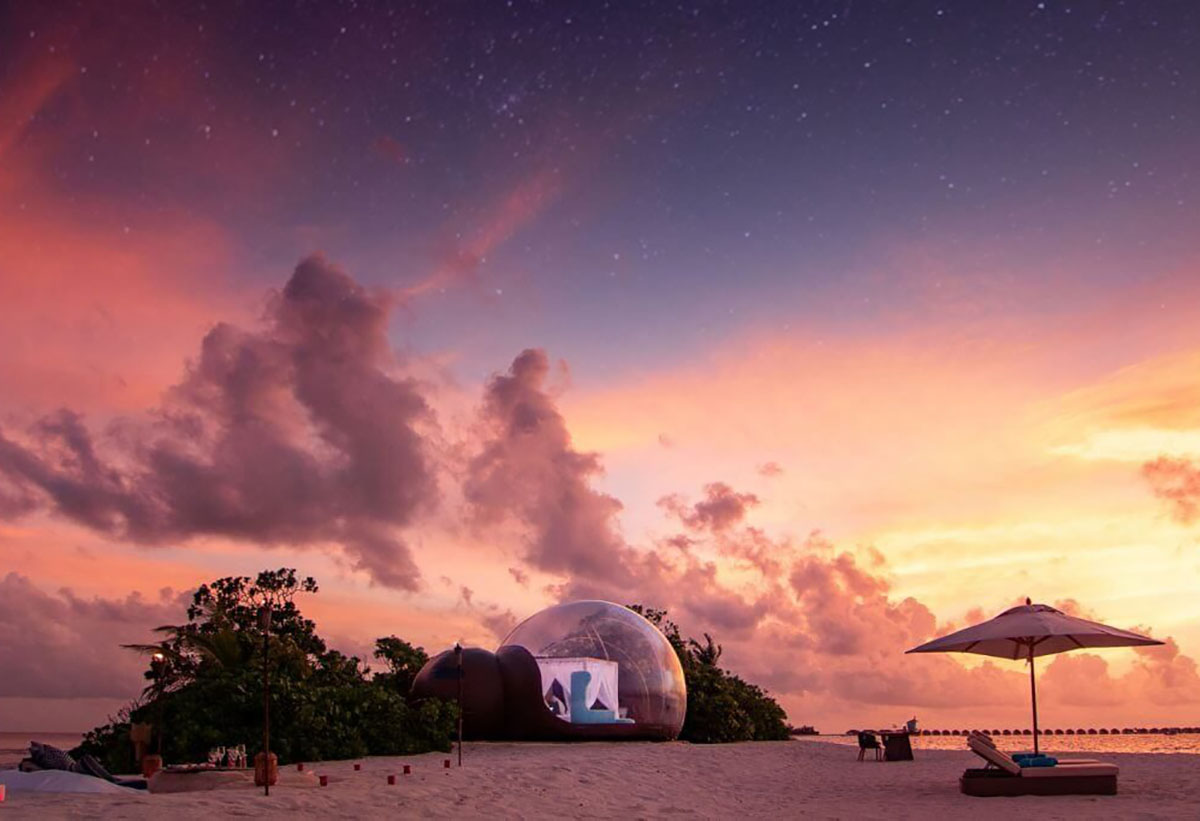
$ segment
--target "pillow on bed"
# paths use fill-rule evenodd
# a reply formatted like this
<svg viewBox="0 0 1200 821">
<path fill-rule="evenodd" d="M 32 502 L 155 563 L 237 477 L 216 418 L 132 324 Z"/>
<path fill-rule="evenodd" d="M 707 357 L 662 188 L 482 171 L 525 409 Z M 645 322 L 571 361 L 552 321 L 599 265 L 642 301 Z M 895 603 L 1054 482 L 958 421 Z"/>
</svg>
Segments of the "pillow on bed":
<svg viewBox="0 0 1200 821">
<path fill-rule="evenodd" d="M 73 767 L 73 771 L 82 774 L 89 775 L 112 782 L 117 781 L 114 777 L 96 758 L 89 754 L 84 753 Z"/>
<path fill-rule="evenodd" d="M 31 741 L 29 746 L 30 752 L 30 757 L 35 765 L 43 769 L 60 770 L 71 770 L 75 763 L 74 759 L 66 752 L 51 745 Z"/>
</svg>

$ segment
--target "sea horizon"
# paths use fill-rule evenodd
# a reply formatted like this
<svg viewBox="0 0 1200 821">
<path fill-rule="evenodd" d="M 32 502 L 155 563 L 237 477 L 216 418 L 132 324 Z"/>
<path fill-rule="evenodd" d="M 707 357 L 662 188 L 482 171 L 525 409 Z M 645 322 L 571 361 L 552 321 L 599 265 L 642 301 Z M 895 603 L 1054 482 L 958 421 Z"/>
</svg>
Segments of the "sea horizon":
<svg viewBox="0 0 1200 821">
<path fill-rule="evenodd" d="M 1123 753 L 1128 754 L 1181 754 L 1200 755 L 1200 733 L 1139 733 L 1108 735 L 1040 735 L 1038 742 L 1039 749 L 1049 754 L 1057 752 L 1091 752 L 1099 754 Z M 953 736 L 913 735 L 910 740 L 915 755 L 924 750 L 967 750 L 965 736 Z M 1033 735 L 992 736 L 998 747 L 1007 752 L 1032 750 Z M 857 746 L 857 737 L 831 733 L 816 735 L 795 735 L 794 740 L 825 742 L 848 746 Z"/>
<path fill-rule="evenodd" d="M 84 737 L 84 732 L 7 731 L 0 731 L 0 769 L 14 766 L 28 755 L 28 745 L 30 741 L 38 741 L 68 750 L 78 745 Z"/>
<path fill-rule="evenodd" d="M 1080 752 L 1142 754 L 1177 754 L 1200 755 L 1200 733 L 1148 733 L 1093 735 L 1043 735 L 1039 737 L 1039 748 L 1046 752 Z M 36 740 L 69 750 L 81 742 L 85 733 L 29 731 L 1 731 L 0 736 L 0 768 L 13 767 L 27 755 L 28 742 Z M 964 736 L 913 735 L 911 741 L 915 753 L 924 750 L 966 750 Z M 857 738 L 842 733 L 792 735 L 791 740 L 823 742 L 855 747 Z M 998 747 L 1008 751 L 1024 750 L 1032 745 L 1032 736 L 1019 735 L 995 736 Z"/>
</svg>

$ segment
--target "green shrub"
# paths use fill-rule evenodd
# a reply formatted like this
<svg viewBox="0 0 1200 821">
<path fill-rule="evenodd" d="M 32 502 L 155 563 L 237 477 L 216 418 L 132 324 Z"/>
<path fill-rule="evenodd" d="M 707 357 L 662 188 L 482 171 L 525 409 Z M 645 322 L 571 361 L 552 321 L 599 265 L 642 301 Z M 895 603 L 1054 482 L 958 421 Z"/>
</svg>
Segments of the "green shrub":
<svg viewBox="0 0 1200 821">
<path fill-rule="evenodd" d="M 680 739 L 697 743 L 719 743 L 754 740 L 787 740 L 789 736 L 785 712 L 764 690 L 717 666 L 723 649 L 707 633 L 703 644 L 693 639 L 683 639 L 676 624 L 667 619 L 667 611 L 630 604 L 630 608 L 642 615 L 658 627 L 675 650 L 684 672 L 687 694 L 687 711 Z"/>
<path fill-rule="evenodd" d="M 249 754 L 261 749 L 263 722 L 263 631 L 259 621 L 260 607 L 269 603 L 272 614 L 269 647 L 271 749 L 282 763 L 449 750 L 457 719 L 456 705 L 434 699 L 411 705 L 406 698 L 411 678 L 427 658 L 423 650 L 393 636 L 378 640 L 375 655 L 387 663 L 388 671 L 373 675 L 358 659 L 328 649 L 311 621 L 304 618 L 293 600 L 297 594 L 318 592 L 313 579 L 298 580 L 294 570 L 284 568 L 250 577 L 228 577 L 198 588 L 183 624 L 157 628 L 166 637 L 158 643 L 131 647 L 152 656 L 143 699 L 87 734 L 75 753 L 92 753 L 114 772 L 132 772 L 135 768 L 129 734 L 130 722 L 149 722 L 156 728 L 150 751 L 156 752 L 160 743 L 167 762 L 201 762 L 212 747 L 245 744 Z"/>
</svg>

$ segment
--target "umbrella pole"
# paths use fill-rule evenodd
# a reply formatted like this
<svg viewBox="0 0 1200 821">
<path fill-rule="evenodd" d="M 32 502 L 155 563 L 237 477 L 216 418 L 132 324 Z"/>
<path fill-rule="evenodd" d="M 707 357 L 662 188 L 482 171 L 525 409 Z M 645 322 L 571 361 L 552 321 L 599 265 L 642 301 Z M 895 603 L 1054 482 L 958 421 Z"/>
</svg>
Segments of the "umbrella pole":
<svg viewBox="0 0 1200 821">
<path fill-rule="evenodd" d="M 1033 645 L 1031 644 L 1029 648 L 1029 658 L 1032 703 L 1034 750 L 1035 755 L 1039 754 L 1039 749 L 1037 707 L 1036 684 L 1035 679 Z"/>
</svg>

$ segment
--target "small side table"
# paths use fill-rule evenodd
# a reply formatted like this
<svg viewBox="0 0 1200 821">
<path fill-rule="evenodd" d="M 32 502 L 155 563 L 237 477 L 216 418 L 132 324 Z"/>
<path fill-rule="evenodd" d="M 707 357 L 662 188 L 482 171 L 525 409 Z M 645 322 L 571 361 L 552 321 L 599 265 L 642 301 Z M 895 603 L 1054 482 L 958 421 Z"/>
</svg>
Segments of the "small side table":
<svg viewBox="0 0 1200 821">
<path fill-rule="evenodd" d="M 912 761 L 914 758 L 908 731 L 900 731 L 898 732 L 881 732 L 885 756 L 885 761 Z"/>
</svg>

